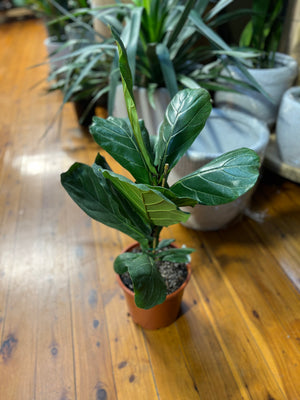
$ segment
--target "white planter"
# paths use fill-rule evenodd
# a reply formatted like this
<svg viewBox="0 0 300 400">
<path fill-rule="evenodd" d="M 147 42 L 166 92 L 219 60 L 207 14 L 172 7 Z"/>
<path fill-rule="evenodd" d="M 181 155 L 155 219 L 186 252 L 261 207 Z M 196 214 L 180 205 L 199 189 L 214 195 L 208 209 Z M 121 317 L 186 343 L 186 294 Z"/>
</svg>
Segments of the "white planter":
<svg viewBox="0 0 300 400">
<path fill-rule="evenodd" d="M 215 97 L 215 105 L 219 108 L 231 108 L 253 116 L 265 122 L 270 126 L 276 122 L 278 110 L 283 93 L 292 85 L 297 75 L 298 71 L 297 61 L 292 57 L 288 55 L 280 53 L 276 53 L 274 68 L 258 69 L 248 69 L 249 72 L 270 96 L 273 100 L 273 103 L 260 93 L 252 90 L 242 89 L 242 93 L 227 92 L 221 91 L 216 92 Z M 225 74 L 237 79 L 247 81 L 247 80 L 237 67 L 233 66 L 229 66 Z"/>
<path fill-rule="evenodd" d="M 67 24 L 65 29 L 67 40 L 72 40 L 75 42 L 70 48 L 71 51 L 77 50 L 86 46 L 94 42 L 94 32 L 87 29 L 76 22 L 74 22 L 72 23 Z"/>
<path fill-rule="evenodd" d="M 134 88 L 133 93 L 135 98 L 137 111 L 139 118 L 144 120 L 146 127 L 151 135 L 156 135 L 158 128 L 164 117 L 165 111 L 170 101 L 170 97 L 167 88 L 160 88 L 155 91 L 154 95 L 154 99 L 155 109 L 149 104 L 147 89 L 145 88 Z M 113 117 L 125 118 L 128 116 L 124 98 L 123 89 L 121 84 L 117 86 L 113 111 Z"/>
<path fill-rule="evenodd" d="M 172 171 L 169 178 L 169 183 L 171 184 L 186 175 L 193 172 L 217 157 L 224 153 L 238 148 L 245 147 L 252 149 L 257 152 L 262 163 L 270 135 L 269 130 L 265 124 L 258 120 L 245 114 L 230 110 L 223 110 L 214 108 L 205 126 L 205 127 L 186 154 L 179 162 Z M 191 216 L 188 221 L 184 225 L 190 228 L 205 231 L 212 230 L 216 230 L 224 227 L 230 223 L 242 213 L 248 205 L 254 190 L 253 189 L 248 192 L 234 201 L 220 206 L 211 206 L 197 205 L 193 208 L 187 206 L 185 210 L 191 212 Z"/>
<path fill-rule="evenodd" d="M 280 156 L 283 162 L 295 167 L 300 168 L 300 86 L 293 87 L 286 91 L 281 102 L 276 127 L 276 136 L 277 144 Z"/>
<path fill-rule="evenodd" d="M 66 55 L 70 52 L 69 48 L 60 48 L 65 44 L 62 42 L 56 42 L 50 37 L 49 37 L 44 40 L 44 45 L 46 46 L 48 54 L 50 64 L 50 68 L 51 70 L 55 70 L 61 67 L 68 62 L 66 59 L 60 60 L 59 58 Z"/>
</svg>

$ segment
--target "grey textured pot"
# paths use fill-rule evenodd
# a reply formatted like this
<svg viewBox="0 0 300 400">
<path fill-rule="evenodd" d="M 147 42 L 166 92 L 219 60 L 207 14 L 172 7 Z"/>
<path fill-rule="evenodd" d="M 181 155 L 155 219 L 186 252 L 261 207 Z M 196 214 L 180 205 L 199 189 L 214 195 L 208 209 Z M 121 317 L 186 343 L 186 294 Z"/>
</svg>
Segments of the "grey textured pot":
<svg viewBox="0 0 300 400">
<path fill-rule="evenodd" d="M 52 37 L 48 37 L 44 40 L 44 44 L 47 49 L 49 59 L 50 67 L 51 70 L 55 70 L 63 66 L 63 65 L 67 63 L 67 59 L 61 59 L 59 58 L 69 54 L 70 50 L 68 47 L 63 48 L 61 47 L 65 44 L 62 42 L 55 42 Z"/>
<path fill-rule="evenodd" d="M 172 171 L 169 178 L 171 184 L 186 175 L 193 172 L 225 152 L 244 147 L 250 148 L 257 152 L 262 163 L 267 145 L 269 140 L 270 134 L 266 124 L 254 118 L 242 113 L 235 111 L 218 109 L 214 108 L 205 126 L 205 127 L 186 154 L 179 162 Z M 249 204 L 254 189 L 248 192 L 234 201 L 220 206 L 211 206 L 197 205 L 193 208 L 187 206 L 185 210 L 191 212 L 191 216 L 188 221 L 184 225 L 190 228 L 204 231 L 217 230 L 225 227 L 242 214 Z"/>
<path fill-rule="evenodd" d="M 276 140 L 280 156 L 283 162 L 295 167 L 300 168 L 300 86 L 296 86 L 291 88 L 284 93 L 280 106 L 278 116 L 276 127 Z"/>
<path fill-rule="evenodd" d="M 275 60 L 275 67 L 263 69 L 248 69 L 249 72 L 271 97 L 273 102 L 269 101 L 265 96 L 253 90 L 245 89 L 240 93 L 217 91 L 215 95 L 215 105 L 219 108 L 229 108 L 237 110 L 253 116 L 265 122 L 271 127 L 276 122 L 279 106 L 284 92 L 293 84 L 298 72 L 298 68 L 297 61 L 292 57 L 288 55 L 280 53 L 276 53 Z M 236 66 L 229 66 L 224 75 L 230 76 L 236 79 L 248 81 Z"/>
<path fill-rule="evenodd" d="M 145 88 L 139 88 L 135 87 L 133 91 L 136 103 L 137 111 L 139 118 L 144 120 L 146 127 L 151 135 L 156 135 L 158 128 L 164 117 L 165 111 L 170 101 L 169 91 L 165 88 L 160 88 L 155 91 L 154 95 L 154 99 L 155 109 L 149 104 L 147 89 Z M 116 90 L 115 101 L 113 111 L 113 117 L 126 118 L 127 116 L 127 112 L 124 98 L 122 85 L 118 85 Z"/>
</svg>

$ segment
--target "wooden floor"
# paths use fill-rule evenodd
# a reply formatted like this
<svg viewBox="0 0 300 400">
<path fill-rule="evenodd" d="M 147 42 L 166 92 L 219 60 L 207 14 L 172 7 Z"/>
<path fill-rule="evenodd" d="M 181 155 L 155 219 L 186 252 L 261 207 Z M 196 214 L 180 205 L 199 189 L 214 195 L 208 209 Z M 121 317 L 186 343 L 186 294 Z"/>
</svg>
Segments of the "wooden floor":
<svg viewBox="0 0 300 400">
<path fill-rule="evenodd" d="M 164 237 L 176 237 L 178 243 L 197 248 L 192 260 L 193 276 L 185 292 L 182 314 L 176 323 L 159 331 L 145 331 L 134 325 L 129 316 L 113 272 L 112 260 L 132 239 L 111 229 L 91 221 L 70 199 L 60 185 L 60 174 L 76 160 L 92 164 L 98 149 L 87 133 L 79 128 L 72 105 L 68 105 L 48 133 L 43 135 L 61 104 L 61 94 L 44 95 L 46 84 L 36 85 L 47 77 L 48 67 L 28 68 L 45 60 L 46 52 L 43 42 L 46 32 L 40 21 L 13 22 L 0 27 L 0 180 L 1 184 L 0 215 L 1 224 L 0 263 L 0 400 L 155 400 L 228 400 L 267 400 L 300 400 L 300 186 L 265 172 L 248 215 L 227 230 L 207 233 L 196 232 L 178 225 L 164 231 Z"/>
</svg>

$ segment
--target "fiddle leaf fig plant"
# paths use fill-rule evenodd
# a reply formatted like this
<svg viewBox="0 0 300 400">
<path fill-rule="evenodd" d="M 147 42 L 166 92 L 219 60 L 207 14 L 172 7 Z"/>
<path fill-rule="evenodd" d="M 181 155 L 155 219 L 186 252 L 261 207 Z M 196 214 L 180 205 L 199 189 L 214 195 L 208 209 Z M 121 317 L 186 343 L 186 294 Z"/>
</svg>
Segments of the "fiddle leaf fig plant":
<svg viewBox="0 0 300 400">
<path fill-rule="evenodd" d="M 166 285 L 157 267 L 157 261 L 188 262 L 192 248 L 171 248 L 172 239 L 159 240 L 163 227 L 186 221 L 189 217 L 189 213 L 182 211 L 180 206 L 193 206 L 197 204 L 216 205 L 232 201 L 250 189 L 256 182 L 259 172 L 259 158 L 255 152 L 245 148 L 227 153 L 170 186 L 168 184 L 169 173 L 193 142 L 204 126 L 211 110 L 210 94 L 203 88 L 180 90 L 172 99 L 166 111 L 164 120 L 157 137 L 150 137 L 143 121 L 138 119 L 133 94 L 133 84 L 126 51 L 120 37 L 114 32 L 118 47 L 120 70 L 129 118 L 125 119 L 110 117 L 106 119 L 94 117 L 90 130 L 95 141 L 131 174 L 132 179 L 113 172 L 104 157 L 98 154 L 92 166 L 76 162 L 61 177 L 62 184 L 73 200 L 93 219 L 127 234 L 140 244 L 140 253 L 123 253 L 115 259 L 114 268 L 118 275 L 128 271 L 133 283 L 137 307 L 148 309 L 164 301 L 167 293 Z"/>
</svg>

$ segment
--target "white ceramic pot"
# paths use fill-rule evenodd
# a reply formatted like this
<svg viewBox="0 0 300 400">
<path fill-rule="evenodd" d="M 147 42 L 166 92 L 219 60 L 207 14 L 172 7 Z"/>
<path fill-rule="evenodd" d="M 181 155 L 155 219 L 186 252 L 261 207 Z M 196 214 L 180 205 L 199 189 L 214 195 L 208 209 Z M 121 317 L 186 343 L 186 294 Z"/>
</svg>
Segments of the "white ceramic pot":
<svg viewBox="0 0 300 400">
<path fill-rule="evenodd" d="M 288 55 L 280 53 L 276 53 L 275 60 L 275 64 L 274 68 L 258 69 L 248 69 L 249 72 L 264 89 L 274 101 L 270 101 L 264 96 L 258 92 L 243 88 L 241 93 L 218 91 L 215 94 L 215 105 L 219 108 L 231 108 L 253 116 L 265 122 L 271 127 L 276 122 L 278 110 L 283 94 L 293 83 L 298 73 L 298 68 L 297 61 L 292 57 Z M 248 81 L 236 66 L 229 66 L 224 75 L 228 75 L 236 79 Z"/>
<path fill-rule="evenodd" d="M 75 41 L 74 42 L 70 48 L 71 51 L 77 50 L 86 46 L 94 41 L 94 32 L 87 29 L 76 22 L 74 22 L 66 25 L 65 32 L 66 32 L 67 40 L 70 40 Z"/>
<path fill-rule="evenodd" d="M 270 135 L 267 125 L 259 120 L 242 113 L 231 110 L 224 110 L 214 108 L 203 130 L 188 151 L 174 168 L 171 173 L 169 179 L 170 185 L 186 175 L 193 172 L 217 157 L 226 152 L 243 147 L 249 148 L 257 152 L 262 163 Z M 197 205 L 193 208 L 187 206 L 185 210 L 191 212 L 191 215 L 185 226 L 198 230 L 206 231 L 211 230 L 217 230 L 225 227 L 235 219 L 241 215 L 248 205 L 254 190 L 254 188 L 234 201 L 220 206 L 211 206 Z"/>
<path fill-rule="evenodd" d="M 61 67 L 68 62 L 67 61 L 66 59 L 58 59 L 68 54 L 69 54 L 70 50 L 68 47 L 63 48 L 61 47 L 65 44 L 62 42 L 58 42 L 54 41 L 51 37 L 47 37 L 44 41 L 44 45 L 46 46 L 48 54 L 49 59 L 50 67 L 51 70 L 55 70 Z"/>
<path fill-rule="evenodd" d="M 138 88 L 134 87 L 133 92 L 135 98 L 137 111 L 139 118 L 144 120 L 146 127 L 151 135 L 156 135 L 160 124 L 163 121 L 165 112 L 170 100 L 169 91 L 165 88 L 160 88 L 155 91 L 154 95 L 154 99 L 155 109 L 149 104 L 147 89 L 145 88 Z M 128 117 L 124 97 L 122 85 L 118 85 L 116 91 L 113 112 L 114 117 L 124 118 Z"/>
<path fill-rule="evenodd" d="M 284 93 L 280 106 L 276 127 L 276 136 L 277 144 L 280 156 L 283 162 L 295 167 L 300 168 L 300 86 L 296 86 L 291 88 Z"/>
</svg>

